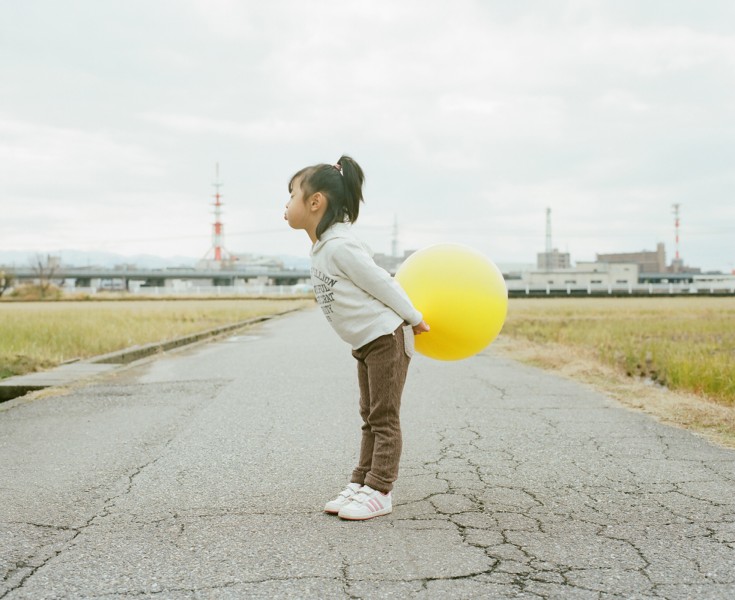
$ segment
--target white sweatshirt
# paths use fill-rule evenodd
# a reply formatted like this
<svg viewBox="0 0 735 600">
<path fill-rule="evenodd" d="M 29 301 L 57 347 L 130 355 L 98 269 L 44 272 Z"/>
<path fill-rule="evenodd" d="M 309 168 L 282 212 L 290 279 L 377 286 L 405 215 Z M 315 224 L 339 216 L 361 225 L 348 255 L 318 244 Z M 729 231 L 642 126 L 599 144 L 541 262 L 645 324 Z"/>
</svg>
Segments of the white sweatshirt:
<svg viewBox="0 0 735 600">
<path fill-rule="evenodd" d="M 337 223 L 328 228 L 311 249 L 311 276 L 317 301 L 327 319 L 341 338 L 355 349 L 359 348 L 383 335 L 392 333 L 405 321 L 411 325 L 416 325 L 422 321 L 422 315 L 414 307 L 404 291 L 388 272 L 376 265 L 368 248 L 352 234 L 350 225 L 343 223 Z"/>
</svg>

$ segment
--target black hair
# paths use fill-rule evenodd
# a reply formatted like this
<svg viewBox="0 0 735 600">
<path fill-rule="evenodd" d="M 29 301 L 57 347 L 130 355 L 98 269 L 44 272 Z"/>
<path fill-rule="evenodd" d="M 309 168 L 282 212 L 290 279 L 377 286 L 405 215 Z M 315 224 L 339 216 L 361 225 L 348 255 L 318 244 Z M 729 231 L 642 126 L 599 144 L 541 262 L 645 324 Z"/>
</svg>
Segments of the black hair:
<svg viewBox="0 0 735 600">
<path fill-rule="evenodd" d="M 292 176 L 288 184 L 289 193 L 293 191 L 293 185 L 296 178 L 301 178 L 300 186 L 305 200 L 320 191 L 327 199 L 327 210 L 318 225 L 316 231 L 317 240 L 333 224 L 347 221 L 353 223 L 357 220 L 360 206 L 360 202 L 364 202 L 362 188 L 365 178 L 362 170 L 358 163 L 348 156 L 342 155 L 335 165 L 323 163 L 302 169 Z"/>
</svg>

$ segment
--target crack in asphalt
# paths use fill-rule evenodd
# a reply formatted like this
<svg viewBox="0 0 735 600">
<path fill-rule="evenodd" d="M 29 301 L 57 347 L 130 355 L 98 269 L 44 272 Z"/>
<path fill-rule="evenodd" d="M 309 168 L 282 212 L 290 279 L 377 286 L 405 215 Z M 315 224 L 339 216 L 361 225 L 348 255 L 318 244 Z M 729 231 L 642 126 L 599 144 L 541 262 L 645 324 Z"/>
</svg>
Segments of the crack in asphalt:
<svg viewBox="0 0 735 600">
<path fill-rule="evenodd" d="M 532 486 L 515 486 L 499 485 L 486 477 L 482 464 L 473 460 L 472 454 L 487 452 L 479 443 L 483 435 L 469 423 L 459 428 L 447 428 L 437 433 L 439 449 L 434 460 L 425 461 L 421 467 L 446 485 L 446 489 L 412 501 L 411 504 L 428 501 L 434 509 L 434 514 L 445 517 L 455 527 L 462 544 L 482 550 L 492 564 L 487 570 L 451 577 L 422 579 L 422 590 L 428 590 L 429 582 L 443 580 L 473 580 L 505 572 L 512 576 L 512 585 L 516 592 L 546 598 L 545 594 L 530 590 L 533 583 L 549 583 L 601 595 L 605 590 L 596 585 L 580 583 L 579 578 L 587 574 L 638 577 L 635 593 L 656 597 L 665 597 L 660 584 L 650 573 L 660 557 L 652 556 L 649 549 L 631 537 L 614 531 L 626 520 L 608 511 L 602 502 L 606 493 L 617 493 L 629 498 L 635 507 L 652 503 L 670 518 L 645 528 L 658 530 L 666 525 L 696 524 L 696 518 L 686 513 L 686 506 L 679 511 L 660 500 L 662 496 L 673 494 L 723 510 L 722 521 L 710 522 L 703 533 L 683 534 L 682 539 L 708 539 L 715 543 L 718 530 L 715 526 L 727 523 L 725 511 L 732 508 L 732 502 L 716 501 L 694 492 L 681 490 L 683 485 L 700 482 L 695 476 L 686 481 L 679 480 L 656 484 L 656 490 L 641 486 L 641 474 L 625 462 L 624 458 L 607 448 L 603 440 L 590 436 L 585 440 L 602 460 L 614 460 L 623 477 L 611 477 L 608 472 L 603 477 L 575 459 L 569 462 L 598 485 L 566 488 L 584 498 L 583 506 L 597 515 L 602 522 L 591 521 L 578 514 L 580 507 L 571 507 L 559 516 L 593 527 L 590 536 L 595 539 L 613 541 L 629 549 L 638 565 L 610 567 L 592 566 L 584 567 L 552 562 L 547 558 L 536 556 L 532 549 L 517 541 L 513 534 L 519 532 L 518 526 L 503 526 L 504 516 L 524 517 L 524 524 L 520 531 L 551 535 L 555 526 L 544 521 L 543 514 L 549 514 L 543 498 Z M 516 507 L 501 500 L 502 511 L 486 500 L 494 491 L 503 489 L 522 494 L 526 502 Z M 656 433 L 659 449 L 649 447 L 645 453 L 646 460 L 665 464 L 670 460 L 683 460 L 666 457 L 670 449 L 666 438 Z M 478 531 L 500 533 L 500 544 L 481 543 L 472 536 Z M 503 456 L 515 473 L 525 463 L 506 450 Z M 467 515 L 481 515 L 491 518 L 485 526 L 467 519 Z M 708 577 L 706 561 L 692 560 L 697 571 Z M 553 429 L 558 428 L 555 422 L 537 411 L 535 415 Z M 630 592 L 606 591 L 607 597 L 627 597 Z M 479 490 L 469 489 L 466 484 L 473 481 L 480 482 Z M 425 520 L 429 515 L 424 514 L 403 520 Z M 720 473 L 710 468 L 712 477 L 721 477 Z M 693 465 L 702 465 L 702 460 L 691 459 Z M 735 544 L 734 540 L 724 545 L 731 549 Z M 608 481 L 609 485 L 601 485 L 599 481 Z"/>
<path fill-rule="evenodd" d="M 504 594 L 546 599 L 572 592 L 596 598 L 669 597 L 671 586 L 690 587 L 706 583 L 735 587 L 735 575 L 724 570 L 729 556 L 735 557 L 735 504 L 730 499 L 714 497 L 709 482 L 734 481 L 705 459 L 681 457 L 684 451 L 655 427 L 609 434 L 586 431 L 584 411 L 580 422 L 571 423 L 570 407 L 508 408 L 512 393 L 478 378 L 504 405 L 496 410 L 524 416 L 522 429 L 512 432 L 516 445 L 493 439 L 487 427 L 468 420 L 435 431 L 429 456 L 424 456 L 401 481 L 408 487 L 412 476 L 425 479 L 431 486 L 417 497 L 399 504 L 393 516 L 373 521 L 377 530 L 426 529 L 446 532 L 451 541 L 450 553 L 461 552 L 470 559 L 439 571 L 426 569 L 401 578 L 378 573 L 373 580 L 363 575 L 338 538 L 325 540 L 330 556 L 338 558 L 329 574 L 274 576 L 268 571 L 241 580 L 228 575 L 219 583 L 190 587 L 156 581 L 143 585 L 129 584 L 131 589 L 97 593 L 95 597 L 140 596 L 209 592 L 263 586 L 257 593 L 265 594 L 270 583 L 311 582 L 332 585 L 339 595 L 352 600 L 375 597 L 361 588 L 380 582 L 420 597 L 441 592 L 443 584 L 454 584 L 467 597 L 484 594 L 485 585 L 502 586 Z M 147 447 L 149 459 L 129 469 L 111 484 L 98 512 L 75 528 L 41 523 L 10 523 L 41 529 L 65 538 L 44 545 L 36 556 L 15 563 L 2 582 L 15 582 L 0 598 L 24 587 L 41 568 L 74 546 L 85 531 L 124 510 L 122 499 L 135 492 L 137 479 L 166 455 L 180 432 L 177 425 L 172 433 Z M 314 517 L 313 507 L 282 511 L 264 498 L 263 510 L 197 507 L 155 516 L 131 515 L 132 523 L 160 524 L 175 545 L 184 544 L 190 526 L 198 520 L 243 516 Z M 199 407 L 195 404 L 179 415 L 185 422 Z M 265 454 L 268 461 L 279 458 L 273 447 Z M 276 423 L 271 423 L 264 436 L 273 433 Z"/>
<path fill-rule="evenodd" d="M 152 584 L 148 589 L 126 590 L 96 594 L 94 598 L 117 597 L 122 595 L 131 597 L 154 596 L 173 593 L 193 593 L 222 590 L 237 588 L 237 587 L 296 581 L 339 581 L 338 578 L 331 577 L 309 576 L 294 576 L 290 577 L 274 577 L 249 580 L 238 580 L 228 581 L 216 584 L 191 587 L 180 587 L 157 584 Z M 357 597 L 347 595 L 348 598 L 357 598 Z"/>
<path fill-rule="evenodd" d="M 26 582 L 40 569 L 64 552 L 73 546 L 76 539 L 88 528 L 94 525 L 96 521 L 101 520 L 109 516 L 116 500 L 130 493 L 132 489 L 135 478 L 141 474 L 144 470 L 158 461 L 175 436 L 173 436 L 161 447 L 161 455 L 139 466 L 123 477 L 123 481 L 127 480 L 123 491 L 112 496 L 105 501 L 99 513 L 91 517 L 79 527 L 72 528 L 54 527 L 53 528 L 72 532 L 72 536 L 65 542 L 63 547 L 50 553 L 37 564 L 14 585 L 0 595 L 0 599 L 12 592 L 23 587 Z M 10 580 L 14 572 L 10 572 L 4 580 Z"/>
<path fill-rule="evenodd" d="M 72 533 L 70 537 L 62 542 L 62 547 L 51 551 L 45 555 L 28 557 L 38 563 L 30 566 L 29 571 L 22 576 L 5 590 L 0 590 L 0 600 L 15 591 L 22 588 L 36 573 L 50 562 L 72 547 L 79 536 L 90 527 L 109 516 L 117 501 L 129 494 L 132 490 L 135 479 L 145 470 L 155 464 L 163 457 L 171 443 L 180 434 L 178 426 L 164 441 L 155 444 L 157 455 L 144 463 L 131 468 L 115 482 L 107 487 L 113 489 L 123 486 L 122 491 L 113 494 L 106 499 L 97 513 L 77 527 L 71 527 L 43 524 L 24 523 L 35 527 Z M 194 402 L 179 413 L 178 420 L 180 424 L 185 423 L 189 417 L 201 407 L 200 403 Z M 1 582 L 8 583 L 16 575 L 28 565 L 27 561 L 16 562 L 16 568 L 11 568 L 5 574 Z M 141 388 L 141 383 L 114 388 L 114 393 L 107 389 L 107 394 L 118 396 L 132 394 L 128 388 Z M 209 382 L 202 382 L 208 385 L 208 392 L 213 397 L 223 384 L 221 380 L 214 380 Z M 87 393 L 94 388 L 87 388 Z M 94 486 L 94 490 L 102 488 Z"/>
</svg>

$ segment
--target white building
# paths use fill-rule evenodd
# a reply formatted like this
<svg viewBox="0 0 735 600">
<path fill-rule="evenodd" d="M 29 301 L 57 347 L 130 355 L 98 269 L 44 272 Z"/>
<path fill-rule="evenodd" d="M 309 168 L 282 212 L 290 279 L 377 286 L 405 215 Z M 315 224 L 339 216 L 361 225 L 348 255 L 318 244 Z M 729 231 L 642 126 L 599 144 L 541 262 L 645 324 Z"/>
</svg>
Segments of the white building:
<svg viewBox="0 0 735 600">
<path fill-rule="evenodd" d="M 579 262 L 575 266 L 567 269 L 534 270 L 523 273 L 522 281 L 532 288 L 540 288 L 549 287 L 553 289 L 609 287 L 628 287 L 638 285 L 639 265 L 632 263 L 613 263 Z"/>
<path fill-rule="evenodd" d="M 735 273 L 731 274 L 716 273 L 712 274 L 697 274 L 693 276 L 692 287 L 697 290 L 702 291 L 729 291 L 735 294 Z"/>
<path fill-rule="evenodd" d="M 555 270 L 571 268 L 571 258 L 569 253 L 564 253 L 555 248 L 553 250 L 537 254 L 537 268 L 540 270 Z"/>
</svg>

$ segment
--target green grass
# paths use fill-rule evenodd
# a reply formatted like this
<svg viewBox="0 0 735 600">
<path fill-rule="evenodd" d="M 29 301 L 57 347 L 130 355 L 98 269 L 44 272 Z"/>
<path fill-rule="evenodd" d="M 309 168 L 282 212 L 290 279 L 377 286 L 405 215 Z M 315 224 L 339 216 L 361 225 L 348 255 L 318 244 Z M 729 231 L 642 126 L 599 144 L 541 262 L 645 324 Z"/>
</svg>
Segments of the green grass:
<svg viewBox="0 0 735 600">
<path fill-rule="evenodd" d="M 735 406 L 735 298 L 705 298 L 580 299 L 511 299 L 503 334 L 512 337 L 524 338 L 537 343 L 551 342 L 573 347 L 592 349 L 601 361 L 619 368 L 629 375 L 649 378 L 672 389 L 692 392 L 729 406 Z"/>
<path fill-rule="evenodd" d="M 137 345 L 166 340 L 263 315 L 276 314 L 312 303 L 301 299 L 291 300 L 244 299 L 234 300 L 130 301 L 98 302 L 56 302 L 0 303 L 0 378 L 49 368 L 69 360 L 94 356 Z"/>
</svg>

